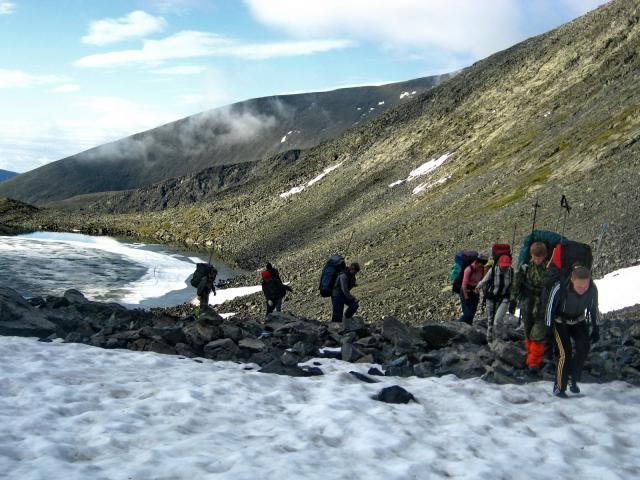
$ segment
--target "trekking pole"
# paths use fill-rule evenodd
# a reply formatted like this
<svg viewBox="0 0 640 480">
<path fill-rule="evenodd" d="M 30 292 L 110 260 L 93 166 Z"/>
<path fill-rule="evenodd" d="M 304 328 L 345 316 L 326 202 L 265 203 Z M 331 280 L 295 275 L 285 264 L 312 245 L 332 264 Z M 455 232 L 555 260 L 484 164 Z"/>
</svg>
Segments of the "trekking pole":
<svg viewBox="0 0 640 480">
<path fill-rule="evenodd" d="M 535 228 L 537 213 L 538 208 L 541 206 L 538 201 L 538 197 L 536 197 L 536 202 L 534 205 L 534 209 L 533 222 L 531 234 L 532 232 L 532 235 L 535 229 Z"/>
<path fill-rule="evenodd" d="M 511 246 L 513 252 L 513 250 L 515 245 L 516 233 L 517 223 L 514 223 L 512 239 Z"/>
<path fill-rule="evenodd" d="M 601 247 L 605 236 L 608 231 L 608 227 L 609 227 L 608 223 L 602 223 L 601 231 L 596 245 L 596 255 L 593 264 L 592 273 L 596 271 L 596 266 L 599 266 L 599 262 L 601 255 Z"/>
<path fill-rule="evenodd" d="M 213 247 L 212 249 L 211 247 L 210 252 L 208 260 L 208 265 L 211 265 L 212 258 L 213 252 Z"/>
<path fill-rule="evenodd" d="M 566 221 L 569 214 L 570 214 L 571 208 L 565 195 L 562 195 L 560 207 L 564 210 L 564 216 L 562 232 L 562 236 L 564 236 L 566 224 Z"/>
</svg>

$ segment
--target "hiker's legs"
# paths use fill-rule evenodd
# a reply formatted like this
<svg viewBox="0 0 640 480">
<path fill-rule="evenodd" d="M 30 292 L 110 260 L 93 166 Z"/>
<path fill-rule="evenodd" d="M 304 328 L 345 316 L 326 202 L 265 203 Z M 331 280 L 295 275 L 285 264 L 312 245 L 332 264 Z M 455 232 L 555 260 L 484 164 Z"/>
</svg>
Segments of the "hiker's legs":
<svg viewBox="0 0 640 480">
<path fill-rule="evenodd" d="M 342 322 L 343 316 L 344 306 L 345 304 L 343 298 L 340 296 L 332 296 L 332 317 L 331 322 Z"/>
<path fill-rule="evenodd" d="M 556 360 L 556 371 L 555 390 L 559 392 L 564 392 L 567 386 L 567 382 L 572 360 L 572 348 L 570 334 L 566 324 L 561 324 L 554 321 L 553 331 L 553 335 L 556 348 L 558 354 Z"/>
<path fill-rule="evenodd" d="M 344 315 L 346 319 L 347 318 L 350 318 L 355 314 L 359 307 L 359 304 L 354 301 L 356 300 L 345 300 L 345 303 L 348 307 Z"/>
<path fill-rule="evenodd" d="M 541 365 L 545 350 L 545 338 L 547 329 L 544 317 L 540 314 L 535 318 L 533 320 L 529 335 L 529 345 L 527 359 L 527 366 L 535 368 L 539 368 Z"/>
<path fill-rule="evenodd" d="M 202 312 L 206 307 L 207 309 L 209 298 L 209 293 L 207 290 L 202 296 L 198 296 L 199 302 L 200 300 L 200 308 Z"/>
<path fill-rule="evenodd" d="M 576 382 L 580 381 L 581 374 L 590 348 L 589 330 L 586 321 L 582 321 L 577 324 L 569 326 L 571 336 L 574 340 L 575 348 L 575 355 L 573 356 L 571 368 L 571 376 L 573 381 Z"/>
<path fill-rule="evenodd" d="M 501 337 L 505 334 L 504 322 L 504 318 L 508 310 L 509 306 L 509 299 L 507 298 L 501 300 L 498 304 L 494 316 L 494 332 Z"/>
<path fill-rule="evenodd" d="M 487 321 L 487 341 L 491 341 L 495 338 L 494 335 L 495 331 L 494 327 L 494 323 L 496 310 L 496 304 L 495 300 L 491 299 L 486 299 Z"/>
<path fill-rule="evenodd" d="M 458 321 L 464 322 L 470 325 L 472 324 L 474 315 L 475 315 L 479 301 L 479 295 L 474 293 L 469 294 L 469 298 L 465 299 L 463 294 L 460 293 L 461 304 L 462 310 L 462 316 Z"/>
<path fill-rule="evenodd" d="M 276 303 L 272 301 L 267 301 L 266 315 L 268 316 L 269 315 L 274 311 L 276 307 Z"/>
<path fill-rule="evenodd" d="M 275 303 L 275 311 L 280 312 L 282 311 L 282 308 L 283 298 L 279 298 Z"/>
</svg>

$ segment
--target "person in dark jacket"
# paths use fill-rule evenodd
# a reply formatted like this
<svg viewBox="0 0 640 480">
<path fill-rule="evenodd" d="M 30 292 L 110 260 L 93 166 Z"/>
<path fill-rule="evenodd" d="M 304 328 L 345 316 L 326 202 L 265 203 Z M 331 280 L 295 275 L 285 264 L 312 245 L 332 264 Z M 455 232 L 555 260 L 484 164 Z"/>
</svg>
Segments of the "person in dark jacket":
<svg viewBox="0 0 640 480">
<path fill-rule="evenodd" d="M 217 274 L 217 270 L 212 266 L 208 270 L 208 275 L 203 276 L 198 285 L 197 290 L 197 294 L 200 304 L 200 311 L 202 311 L 208 307 L 210 294 L 212 291 L 215 297 L 216 291 L 214 283 Z"/>
<path fill-rule="evenodd" d="M 556 281 L 550 293 L 546 311 L 546 323 L 552 335 L 557 349 L 556 367 L 556 378 L 553 389 L 555 395 L 562 398 L 567 398 L 566 389 L 570 376 L 570 392 L 578 394 L 580 390 L 577 384 L 580 378 L 584 363 L 590 348 L 590 342 L 597 342 L 599 338 L 599 327 L 598 290 L 591 278 L 591 271 L 584 266 L 578 265 L 573 267 L 569 280 Z M 575 347 L 575 352 L 573 352 L 572 339 Z M 587 319 L 591 326 L 590 334 Z"/>
<path fill-rule="evenodd" d="M 350 319 L 355 313 L 359 307 L 359 303 L 357 298 L 351 294 L 352 288 L 356 286 L 356 275 L 360 270 L 359 264 L 354 262 L 347 268 L 338 275 L 332 294 L 332 322 L 342 322 L 343 316 Z M 344 306 L 348 306 L 345 313 Z"/>
<path fill-rule="evenodd" d="M 266 263 L 266 271 L 270 272 L 271 277 L 275 279 L 280 282 L 282 282 L 279 271 L 270 263 Z"/>
<path fill-rule="evenodd" d="M 289 286 L 282 283 L 279 276 L 275 277 L 267 270 L 266 270 L 261 273 L 262 279 L 262 289 L 266 299 L 267 303 L 266 315 L 272 314 L 274 310 L 280 312 L 282 309 L 282 301 L 286 294 L 286 292 L 294 292 Z"/>
</svg>

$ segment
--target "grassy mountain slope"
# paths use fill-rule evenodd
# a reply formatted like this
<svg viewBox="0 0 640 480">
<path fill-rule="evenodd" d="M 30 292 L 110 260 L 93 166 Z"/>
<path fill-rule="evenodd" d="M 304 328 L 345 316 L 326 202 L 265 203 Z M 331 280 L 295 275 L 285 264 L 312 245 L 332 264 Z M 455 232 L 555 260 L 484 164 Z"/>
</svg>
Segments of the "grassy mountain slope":
<svg viewBox="0 0 640 480">
<path fill-rule="evenodd" d="M 363 124 L 389 108 L 410 101 L 411 97 L 432 87 L 447 76 L 437 76 L 374 87 L 357 87 L 324 92 L 268 97 L 249 100 L 189 117 L 118 141 L 97 147 L 65 159 L 38 168 L 0 186 L 0 195 L 34 203 L 44 203 L 83 194 L 136 188 L 171 178 L 194 173 L 208 167 L 250 162 L 294 148 L 309 148 L 338 135 L 354 125 Z"/>
<path fill-rule="evenodd" d="M 324 257 L 338 250 L 364 266 L 356 294 L 361 299 L 364 316 L 395 314 L 409 322 L 454 318 L 455 303 L 446 281 L 454 252 L 461 248 L 487 249 L 494 241 L 511 241 L 515 228 L 518 239 L 530 231 L 532 206 L 537 198 L 542 206 L 538 216 L 538 227 L 561 229 L 560 195 L 565 194 L 574 208 L 566 223 L 566 235 L 594 244 L 603 222 L 610 223 L 609 235 L 596 260 L 600 274 L 631 264 L 640 256 L 640 222 L 635 212 L 640 204 L 640 0 L 614 0 L 595 11 L 546 34 L 528 40 L 477 63 L 429 91 L 332 140 L 299 153 L 260 160 L 235 183 L 210 198 L 178 201 L 177 206 L 153 212 L 159 205 L 144 206 L 137 196 L 152 199 L 139 191 L 131 202 L 114 194 L 113 203 L 132 210 L 131 214 L 105 215 L 52 212 L 37 220 L 66 228 L 73 226 L 213 246 L 217 251 L 247 267 L 256 268 L 268 259 L 278 265 L 285 278 L 292 280 L 295 291 L 288 307 L 305 314 L 328 316 L 327 302 L 316 295 L 317 280 Z M 406 178 L 414 168 L 448 153 L 452 155 L 435 171 L 391 188 L 393 182 Z M 283 199 L 279 194 L 311 180 L 329 166 L 341 166 L 301 192 Z M 419 184 L 426 184 L 422 193 L 411 193 Z"/>
</svg>

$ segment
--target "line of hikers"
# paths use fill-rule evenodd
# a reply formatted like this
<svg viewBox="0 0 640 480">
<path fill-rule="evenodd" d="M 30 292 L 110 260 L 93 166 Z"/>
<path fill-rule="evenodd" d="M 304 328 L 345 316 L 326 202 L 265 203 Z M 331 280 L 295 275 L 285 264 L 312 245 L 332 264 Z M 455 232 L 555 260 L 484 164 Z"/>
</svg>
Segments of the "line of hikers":
<svg viewBox="0 0 640 480">
<path fill-rule="evenodd" d="M 492 246 L 491 256 L 471 250 L 457 252 L 450 276 L 454 292 L 459 294 L 462 311 L 459 321 L 472 324 L 483 292 L 486 303 L 487 321 L 486 337 L 489 345 L 504 332 L 505 317 L 508 312 L 513 315 L 520 306 L 520 319 L 524 328 L 527 367 L 533 374 L 540 371 L 545 351 L 552 353 L 555 345 L 556 375 L 554 394 L 565 398 L 568 383 L 571 392 L 579 393 L 578 383 L 591 343 L 599 340 L 599 317 L 597 288 L 591 278 L 592 254 L 589 245 L 569 240 L 556 233 L 535 229 L 525 240 L 519 256 L 517 271 L 514 271 L 510 244 L 497 243 Z M 356 285 L 356 276 L 361 269 L 358 263 L 346 264 L 343 256 L 333 255 L 327 261 L 320 276 L 320 295 L 332 298 L 332 322 L 340 322 L 353 316 L 359 308 L 359 300 L 350 292 Z M 279 271 L 267 262 L 265 270 L 261 272 L 262 289 L 266 302 L 266 315 L 282 311 L 282 303 L 287 293 L 293 293 L 292 288 L 283 282 Z M 213 266 L 204 263 L 198 265 L 191 282 L 197 289 L 201 309 L 207 308 L 210 291 L 215 294 L 214 282 L 217 272 Z"/>
<path fill-rule="evenodd" d="M 524 330 L 527 368 L 534 374 L 539 372 L 545 352 L 555 352 L 556 377 L 553 390 L 555 395 L 565 398 L 568 384 L 571 393 L 580 393 L 578 382 L 592 342 L 599 341 L 599 328 L 598 291 L 591 274 L 592 256 L 590 246 L 569 240 L 553 232 L 534 230 L 525 240 L 518 262 L 517 272 L 512 265 L 512 255 L 508 244 L 493 244 L 491 256 L 473 251 L 457 252 L 450 277 L 454 292 L 459 293 L 462 311 L 459 321 L 472 324 L 483 292 L 486 301 L 487 323 L 487 341 L 490 345 L 503 330 L 506 312 L 514 314 L 518 305 Z"/>
</svg>

